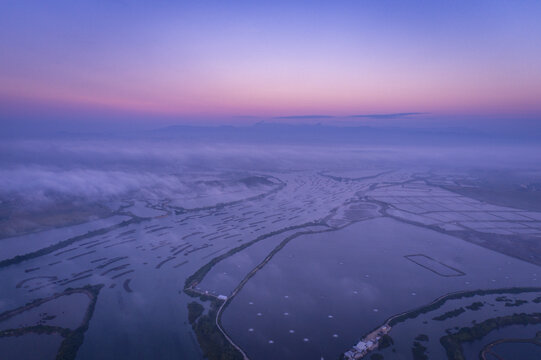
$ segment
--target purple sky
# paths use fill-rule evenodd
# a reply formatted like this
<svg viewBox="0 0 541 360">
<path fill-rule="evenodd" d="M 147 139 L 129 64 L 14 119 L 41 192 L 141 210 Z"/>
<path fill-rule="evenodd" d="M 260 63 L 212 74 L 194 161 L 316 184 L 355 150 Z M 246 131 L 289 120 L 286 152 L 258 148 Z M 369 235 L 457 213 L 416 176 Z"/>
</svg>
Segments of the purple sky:
<svg viewBox="0 0 541 360">
<path fill-rule="evenodd" d="M 541 2 L 537 1 L 246 1 L 40 1 L 3 0 L 0 4 L 0 121 L 23 121 L 45 124 L 57 121 L 143 123 L 251 123 L 264 119 L 299 123 L 309 115 L 327 115 L 333 118 L 316 118 L 320 122 L 330 121 L 351 122 L 374 121 L 377 117 L 349 117 L 353 115 L 388 114 L 417 112 L 426 114 L 406 117 L 424 119 L 468 119 L 513 121 L 519 118 L 534 122 L 541 117 Z"/>
</svg>

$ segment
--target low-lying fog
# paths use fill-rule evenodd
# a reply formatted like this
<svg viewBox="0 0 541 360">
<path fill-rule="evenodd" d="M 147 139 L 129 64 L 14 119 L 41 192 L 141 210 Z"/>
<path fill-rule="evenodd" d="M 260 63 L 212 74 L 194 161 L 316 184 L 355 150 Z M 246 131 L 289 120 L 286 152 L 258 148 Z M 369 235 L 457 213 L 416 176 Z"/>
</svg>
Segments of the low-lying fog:
<svg viewBox="0 0 541 360">
<path fill-rule="evenodd" d="M 71 223 L 105 216 L 125 197 L 158 200 L 172 199 L 188 195 L 192 198 L 207 197 L 237 190 L 246 184 L 236 182 L 222 183 L 214 181 L 214 175 L 219 173 L 222 180 L 227 173 L 233 179 L 242 177 L 243 173 L 286 171 L 363 171 L 407 168 L 421 171 L 446 171 L 468 173 L 485 178 L 485 182 L 534 187 L 541 182 L 540 150 L 533 145 L 523 146 L 457 145 L 431 146 L 411 144 L 399 146 L 328 143 L 323 145 L 271 143 L 258 144 L 227 141 L 215 143 L 168 139 L 154 139 L 150 140 L 110 138 L 94 139 L 87 137 L 83 139 L 58 138 L 51 140 L 40 139 L 4 141 L 0 146 L 0 215 L 0 238 L 56 225 L 55 221 L 42 221 L 52 208 L 58 213 L 68 213 L 76 208 L 81 214 L 71 214 Z"/>
</svg>

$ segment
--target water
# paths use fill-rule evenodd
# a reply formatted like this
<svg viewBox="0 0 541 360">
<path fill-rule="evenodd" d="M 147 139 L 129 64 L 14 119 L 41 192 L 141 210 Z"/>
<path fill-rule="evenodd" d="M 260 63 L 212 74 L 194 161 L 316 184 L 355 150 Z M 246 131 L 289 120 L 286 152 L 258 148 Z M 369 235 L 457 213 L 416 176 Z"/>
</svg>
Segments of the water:
<svg viewBox="0 0 541 360">
<path fill-rule="evenodd" d="M 361 336 L 382 324 L 389 316 L 424 305 L 444 294 L 455 291 L 518 286 L 535 286 L 538 267 L 425 228 L 409 225 L 387 218 L 381 218 L 355 224 L 338 231 L 299 237 L 291 242 L 246 284 L 224 312 L 222 320 L 225 329 L 250 357 L 260 359 L 319 358 L 334 359 L 357 342 Z M 406 259 L 405 255 L 423 254 L 463 272 L 465 276 L 443 277 Z"/>
</svg>

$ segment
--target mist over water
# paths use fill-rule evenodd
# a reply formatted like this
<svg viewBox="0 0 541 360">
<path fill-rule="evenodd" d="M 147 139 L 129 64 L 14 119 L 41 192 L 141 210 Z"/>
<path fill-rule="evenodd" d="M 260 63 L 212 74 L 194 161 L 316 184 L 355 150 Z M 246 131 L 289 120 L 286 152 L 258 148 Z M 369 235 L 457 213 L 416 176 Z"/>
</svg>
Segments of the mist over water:
<svg viewBox="0 0 541 360">
<path fill-rule="evenodd" d="M 186 138 L 184 132 L 167 136 L 141 133 L 129 136 L 64 135 L 51 138 L 19 138 L 2 142 L 0 162 L 0 195 L 5 213 L 24 211 L 44 211 L 59 204 L 89 204 L 104 203 L 130 197 L 144 199 L 163 200 L 191 192 L 215 196 L 228 189 L 193 183 L 193 177 L 232 173 L 300 171 L 369 171 L 409 169 L 419 172 L 434 170 L 442 172 L 451 171 L 485 173 L 492 177 L 492 182 L 533 181 L 540 176 L 540 146 L 534 143 L 514 144 L 496 139 L 494 144 L 466 142 L 459 136 L 450 142 L 447 135 L 439 137 L 447 140 L 438 145 L 438 137 L 428 136 L 416 146 L 417 137 L 412 138 L 407 132 L 399 141 L 386 140 L 368 141 L 345 139 L 342 143 L 332 136 L 323 141 L 311 134 L 309 125 L 306 136 L 297 134 L 286 141 L 269 135 L 264 143 L 257 143 L 254 138 L 237 139 L 229 134 L 216 141 L 208 141 L 207 135 L 220 131 L 210 127 L 207 132 L 197 128 L 198 136 Z M 256 132 L 258 137 L 265 137 L 265 132 Z M 102 211 L 96 216 L 104 216 Z"/>
</svg>

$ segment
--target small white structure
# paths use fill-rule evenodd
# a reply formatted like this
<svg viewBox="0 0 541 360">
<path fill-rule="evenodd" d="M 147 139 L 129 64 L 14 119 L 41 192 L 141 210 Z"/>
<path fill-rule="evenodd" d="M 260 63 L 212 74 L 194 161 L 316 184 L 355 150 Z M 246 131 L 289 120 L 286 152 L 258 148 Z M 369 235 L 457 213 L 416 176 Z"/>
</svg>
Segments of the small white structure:
<svg viewBox="0 0 541 360">
<path fill-rule="evenodd" d="M 368 347 L 366 343 L 362 341 L 359 341 L 354 347 L 357 351 L 362 352 L 364 352 L 367 348 Z"/>
<path fill-rule="evenodd" d="M 219 300 L 223 300 L 223 301 L 227 300 L 227 296 L 223 295 L 218 295 L 217 299 Z"/>
</svg>

